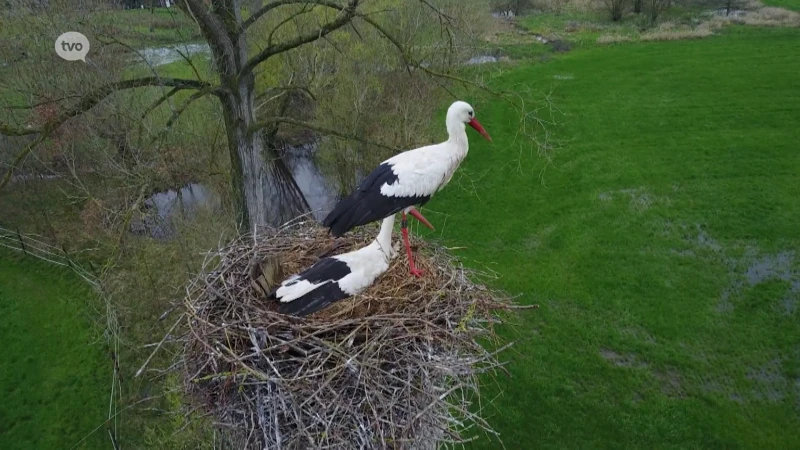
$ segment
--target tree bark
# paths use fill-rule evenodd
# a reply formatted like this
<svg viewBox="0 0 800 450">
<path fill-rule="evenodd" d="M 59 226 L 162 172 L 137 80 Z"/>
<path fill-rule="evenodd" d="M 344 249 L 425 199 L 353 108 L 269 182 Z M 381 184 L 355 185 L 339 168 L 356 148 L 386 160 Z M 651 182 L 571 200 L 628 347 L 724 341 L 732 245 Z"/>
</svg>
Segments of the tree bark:
<svg viewBox="0 0 800 450">
<path fill-rule="evenodd" d="M 237 213 L 237 223 L 242 227 L 247 226 L 249 230 L 256 226 L 272 225 L 276 226 L 284 223 L 307 211 L 309 207 L 290 171 L 278 152 L 274 142 L 266 142 L 264 131 L 248 132 L 254 123 L 253 90 L 243 85 L 238 91 L 241 97 L 228 96 L 222 104 L 231 163 L 231 180 Z"/>
<path fill-rule="evenodd" d="M 278 226 L 309 210 L 309 206 L 290 171 L 278 152 L 274 141 L 267 142 L 263 131 L 251 131 L 256 121 L 255 98 L 255 78 L 252 72 L 244 69 L 248 62 L 246 33 L 238 33 L 242 23 L 239 9 L 234 2 L 215 0 L 218 11 L 212 16 L 192 2 L 188 2 L 198 17 L 207 40 L 211 45 L 215 68 L 225 92 L 220 95 L 231 163 L 231 179 L 238 226 L 242 229 L 252 230 L 256 226 Z"/>
<path fill-rule="evenodd" d="M 634 13 L 636 13 L 638 14 L 642 12 L 642 8 L 643 0 L 634 0 Z"/>
</svg>

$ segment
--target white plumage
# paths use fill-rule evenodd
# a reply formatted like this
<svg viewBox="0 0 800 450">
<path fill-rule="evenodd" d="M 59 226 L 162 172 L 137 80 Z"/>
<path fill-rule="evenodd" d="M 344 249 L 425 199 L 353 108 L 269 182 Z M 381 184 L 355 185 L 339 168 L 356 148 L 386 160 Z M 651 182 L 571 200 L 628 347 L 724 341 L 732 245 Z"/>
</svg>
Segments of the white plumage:
<svg viewBox="0 0 800 450">
<path fill-rule="evenodd" d="M 402 232 L 412 274 L 419 276 L 422 272 L 415 268 L 408 240 L 406 221 L 406 214 L 411 213 L 428 227 L 433 228 L 418 212 L 412 211 L 412 207 L 423 205 L 438 191 L 448 184 L 457 169 L 468 153 L 467 124 L 474 128 L 487 139 L 492 140 L 475 117 L 473 108 L 462 100 L 452 104 L 448 110 L 446 118 L 448 140 L 439 144 L 431 145 L 404 152 L 387 159 L 368 175 L 351 195 L 340 201 L 324 220 L 323 225 L 329 228 L 333 236 L 338 237 L 355 227 L 378 220 L 402 211 Z"/>
<path fill-rule="evenodd" d="M 375 280 L 387 270 L 391 259 L 398 254 L 391 244 L 391 236 L 395 217 L 392 215 L 384 219 L 378 237 L 367 246 L 354 251 L 322 259 L 306 270 L 285 280 L 272 296 L 281 302 L 280 311 L 285 314 L 307 315 L 319 310 L 334 302 L 359 293 L 373 284 Z"/>
</svg>

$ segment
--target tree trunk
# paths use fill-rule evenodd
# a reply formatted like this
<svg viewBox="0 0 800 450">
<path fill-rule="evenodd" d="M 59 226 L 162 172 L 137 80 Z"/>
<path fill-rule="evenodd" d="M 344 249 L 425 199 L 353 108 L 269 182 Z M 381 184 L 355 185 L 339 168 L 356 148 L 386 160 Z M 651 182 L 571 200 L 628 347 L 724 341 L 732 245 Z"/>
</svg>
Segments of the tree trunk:
<svg viewBox="0 0 800 450">
<path fill-rule="evenodd" d="M 228 95 L 223 102 L 223 111 L 231 161 L 232 183 L 239 227 L 251 230 L 255 225 L 262 226 L 267 225 L 278 226 L 309 210 L 308 203 L 296 183 L 290 171 L 278 152 L 274 142 L 266 142 L 263 131 L 251 133 L 248 129 L 255 123 L 254 108 L 254 89 L 253 76 L 241 80 L 238 84 L 237 95 Z"/>
<path fill-rule="evenodd" d="M 642 12 L 642 8 L 643 0 L 635 0 L 634 3 L 634 13 L 636 13 L 638 14 Z"/>
<path fill-rule="evenodd" d="M 220 27 L 211 20 L 201 29 L 210 45 L 212 53 L 212 64 L 220 79 L 220 84 L 226 92 L 220 95 L 231 163 L 231 179 L 237 223 L 241 231 L 252 230 L 254 226 L 278 226 L 306 212 L 310 209 L 292 174 L 278 152 L 274 142 L 267 142 L 263 130 L 251 131 L 256 122 L 255 101 L 255 78 L 252 72 L 243 73 L 248 60 L 247 33 L 238 33 L 242 23 L 238 1 L 213 1 L 218 9 L 214 15 L 222 22 Z M 228 40 L 220 39 L 218 33 L 225 33 Z M 185 9 L 190 2 L 177 4 Z"/>
</svg>

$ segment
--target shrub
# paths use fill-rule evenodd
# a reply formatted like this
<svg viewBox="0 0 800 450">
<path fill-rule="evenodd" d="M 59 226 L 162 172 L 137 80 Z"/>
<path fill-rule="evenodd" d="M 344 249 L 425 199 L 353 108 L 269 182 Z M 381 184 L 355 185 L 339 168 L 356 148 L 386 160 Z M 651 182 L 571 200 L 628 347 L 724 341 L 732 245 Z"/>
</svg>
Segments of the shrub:
<svg viewBox="0 0 800 450">
<path fill-rule="evenodd" d="M 660 31 L 658 30 L 642 34 L 640 39 L 643 41 L 668 41 L 673 40 L 696 39 L 704 38 L 713 34 L 712 30 L 705 28 L 696 28 L 698 29 L 684 30 L 678 30 Z"/>
</svg>

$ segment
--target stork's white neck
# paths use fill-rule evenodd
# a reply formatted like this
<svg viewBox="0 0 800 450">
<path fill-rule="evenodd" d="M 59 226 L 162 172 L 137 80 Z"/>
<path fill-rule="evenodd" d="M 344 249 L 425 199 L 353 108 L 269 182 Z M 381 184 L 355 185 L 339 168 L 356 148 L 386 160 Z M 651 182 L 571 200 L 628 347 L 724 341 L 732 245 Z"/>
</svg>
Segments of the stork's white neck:
<svg viewBox="0 0 800 450">
<path fill-rule="evenodd" d="M 454 144 L 455 148 L 465 153 L 468 149 L 468 140 L 464 123 L 456 118 L 452 117 L 448 117 L 446 121 L 447 130 L 449 135 L 448 142 Z"/>
<path fill-rule="evenodd" d="M 392 214 L 383 220 L 380 231 L 375 241 L 378 245 L 385 255 L 389 255 L 391 251 L 391 240 L 395 218 L 395 214 Z"/>
</svg>

